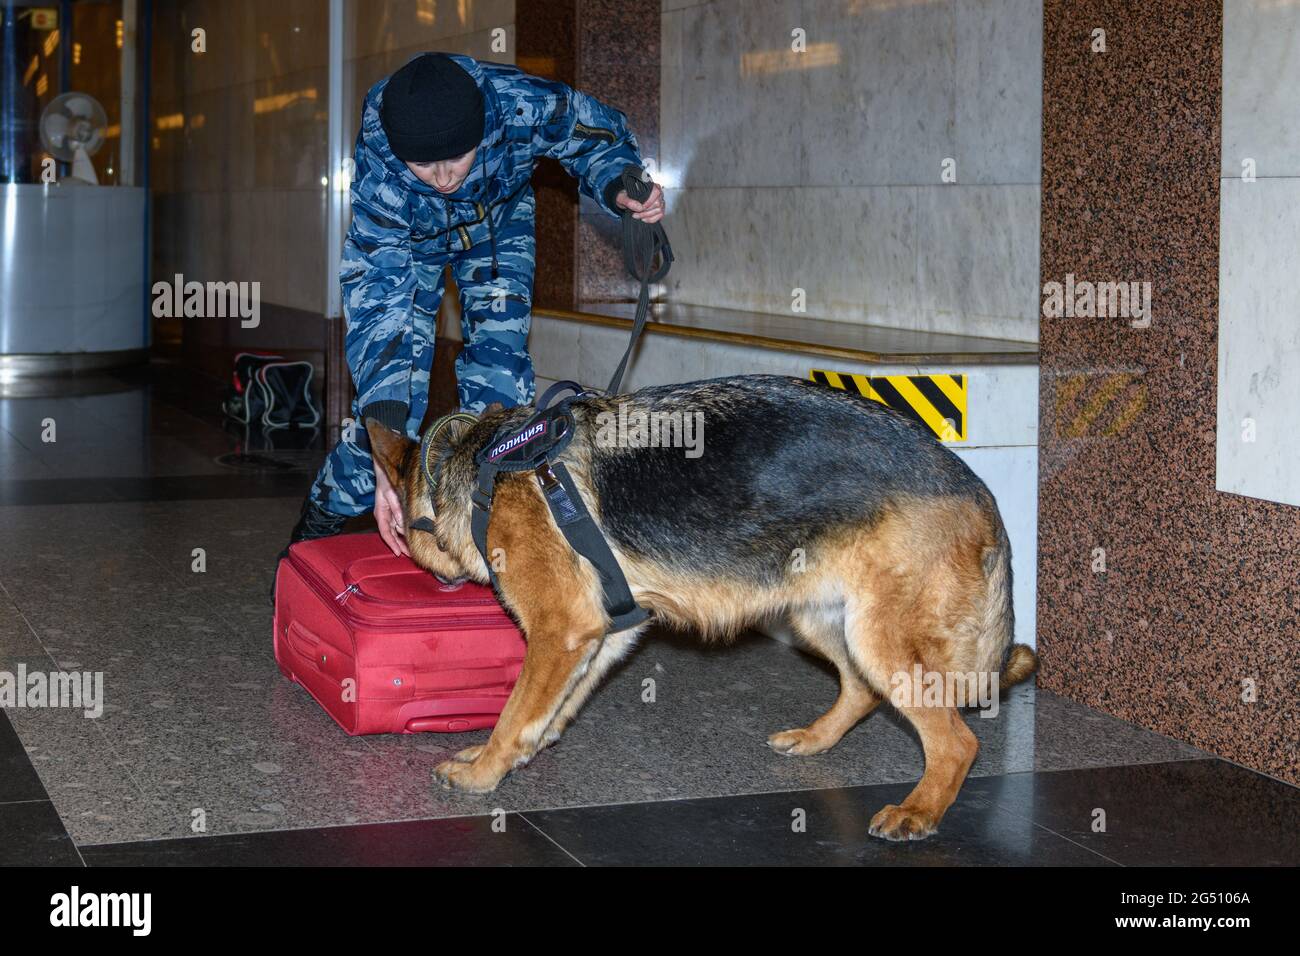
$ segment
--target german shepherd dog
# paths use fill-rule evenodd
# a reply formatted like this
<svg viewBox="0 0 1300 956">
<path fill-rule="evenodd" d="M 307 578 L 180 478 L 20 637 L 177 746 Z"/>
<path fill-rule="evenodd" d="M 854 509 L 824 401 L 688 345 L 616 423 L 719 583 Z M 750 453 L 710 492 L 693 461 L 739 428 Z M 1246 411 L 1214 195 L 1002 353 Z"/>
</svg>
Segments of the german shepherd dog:
<svg viewBox="0 0 1300 956">
<path fill-rule="evenodd" d="M 805 756 L 824 752 L 887 697 L 915 727 L 925 752 L 925 774 L 901 805 L 886 805 L 871 820 L 870 833 L 890 840 L 921 839 L 933 833 L 966 777 L 979 747 L 956 705 L 891 696 L 903 674 L 980 674 L 997 689 L 1027 678 L 1038 665 L 1032 649 L 1013 643 L 1011 548 L 995 500 L 981 480 L 922 426 L 876 402 L 791 376 L 752 375 L 646 388 L 634 393 L 574 400 L 575 436 L 559 455 L 615 555 L 636 601 L 667 625 L 725 641 L 765 616 L 787 612 L 796 635 L 839 670 L 840 693 L 832 707 L 808 726 L 774 733 L 767 743 L 781 754 Z M 463 750 L 433 771 L 442 786 L 476 793 L 491 792 L 504 776 L 558 739 L 605 674 L 630 651 L 649 622 L 611 634 L 595 567 L 571 548 L 552 518 L 534 472 L 499 473 L 486 537 L 501 600 L 523 629 L 528 647 L 520 676 L 487 743 Z M 442 463 L 433 489 L 423 473 L 419 444 L 366 418 L 373 456 L 402 499 L 412 560 L 441 579 L 490 583 L 487 566 L 471 538 L 471 492 L 477 474 L 473 458 L 503 424 L 522 426 L 534 408 L 490 409 L 477 419 L 443 419 L 427 453 Z M 704 422 L 702 453 L 667 446 L 641 433 L 611 441 L 611 422 L 673 422 Z M 433 532 L 409 530 L 420 517 L 431 519 Z"/>
</svg>

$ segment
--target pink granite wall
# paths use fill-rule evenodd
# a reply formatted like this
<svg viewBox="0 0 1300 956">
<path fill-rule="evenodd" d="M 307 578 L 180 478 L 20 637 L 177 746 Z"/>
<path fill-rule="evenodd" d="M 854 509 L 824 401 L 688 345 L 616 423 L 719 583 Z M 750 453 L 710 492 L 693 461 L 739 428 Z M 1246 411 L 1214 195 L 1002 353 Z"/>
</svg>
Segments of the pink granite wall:
<svg viewBox="0 0 1300 956">
<path fill-rule="evenodd" d="M 1045 0 L 1041 280 L 1150 281 L 1153 306 L 1150 328 L 1133 328 L 1127 318 L 1042 318 L 1041 333 L 1038 630 L 1042 663 L 1040 686 L 1283 779 L 1300 784 L 1296 701 L 1300 678 L 1300 509 L 1215 491 L 1218 236 L 1222 37 L 1221 4 L 1198 0 L 1134 3 L 1117 0 Z M 1091 52 L 1092 30 L 1106 30 L 1106 53 Z"/>
</svg>

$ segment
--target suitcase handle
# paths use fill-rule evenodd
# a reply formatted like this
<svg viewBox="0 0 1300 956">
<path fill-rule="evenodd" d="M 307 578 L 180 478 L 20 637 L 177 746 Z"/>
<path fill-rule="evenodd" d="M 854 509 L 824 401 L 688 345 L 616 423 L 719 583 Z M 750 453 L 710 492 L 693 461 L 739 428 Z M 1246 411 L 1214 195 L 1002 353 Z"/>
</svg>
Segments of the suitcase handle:
<svg viewBox="0 0 1300 956">
<path fill-rule="evenodd" d="M 407 718 L 402 730 L 407 733 L 430 732 L 460 732 L 494 727 L 507 700 L 507 696 L 483 696 L 479 697 L 449 698 L 413 702 L 404 707 L 399 718 Z"/>
<path fill-rule="evenodd" d="M 457 662 L 455 667 L 426 672 L 416 676 L 415 685 L 417 693 L 458 688 L 513 687 L 523 666 L 521 661 L 504 665 L 496 660 L 480 660 L 468 659 Z"/>
<path fill-rule="evenodd" d="M 435 716 L 413 718 L 406 723 L 405 731 L 409 733 L 428 732 L 449 732 L 456 733 L 495 727 L 500 715 L 490 714 L 483 715 Z"/>
<path fill-rule="evenodd" d="M 324 663 L 319 652 L 319 648 L 321 644 L 320 638 L 295 620 L 290 622 L 286 630 L 287 641 L 293 651 L 301 657 L 311 662 L 318 668 Z"/>
</svg>

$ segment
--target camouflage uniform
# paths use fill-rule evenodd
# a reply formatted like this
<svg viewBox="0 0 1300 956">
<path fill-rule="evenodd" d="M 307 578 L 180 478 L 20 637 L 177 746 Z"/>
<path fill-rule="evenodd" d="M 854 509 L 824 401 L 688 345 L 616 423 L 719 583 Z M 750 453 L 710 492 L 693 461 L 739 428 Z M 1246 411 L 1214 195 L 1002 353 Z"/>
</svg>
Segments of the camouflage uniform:
<svg viewBox="0 0 1300 956">
<path fill-rule="evenodd" d="M 417 179 L 391 151 L 380 120 L 379 107 L 387 77 L 368 90 L 356 147 L 351 195 L 353 216 L 340 265 L 347 359 L 358 394 L 350 412 L 357 426 L 332 449 L 313 485 L 310 498 L 330 513 L 353 516 L 374 508 L 374 473 L 363 416 L 370 416 L 414 439 L 427 409 L 437 313 L 445 287 L 444 268 L 450 263 L 461 296 L 463 349 L 456 363 L 460 409 L 477 413 L 495 401 L 509 408 L 535 400 L 534 372 L 527 349 L 535 263 L 534 198 L 529 180 L 538 157 L 555 157 L 578 182 L 580 191 L 611 217 L 620 214 L 614 203 L 624 167 L 645 165 L 624 114 L 564 84 L 529 75 L 514 67 L 451 54 L 484 91 L 484 137 L 469 175 L 456 191 L 445 195 Z"/>
</svg>

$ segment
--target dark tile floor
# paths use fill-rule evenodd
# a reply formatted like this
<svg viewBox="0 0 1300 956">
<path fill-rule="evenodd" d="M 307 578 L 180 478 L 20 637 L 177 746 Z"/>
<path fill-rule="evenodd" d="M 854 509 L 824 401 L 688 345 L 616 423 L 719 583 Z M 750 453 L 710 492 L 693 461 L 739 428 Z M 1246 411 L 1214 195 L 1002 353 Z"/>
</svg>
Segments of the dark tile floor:
<svg viewBox="0 0 1300 956">
<path fill-rule="evenodd" d="M 0 673 L 70 671 L 103 674 L 102 715 L 63 708 L 12 708 L 0 714 L 0 864 L 571 864 L 680 863 L 1122 865 L 1300 863 L 1300 792 L 1186 746 L 1025 684 L 1009 692 L 996 719 L 968 718 L 982 746 L 970 779 L 935 837 L 918 844 L 888 845 L 865 834 L 872 812 L 904 795 L 923 768 L 916 735 L 890 713 L 876 713 L 827 755 L 783 758 L 764 745 L 769 732 L 806 723 L 834 699 L 835 678 L 821 662 L 756 635 L 726 649 L 702 649 L 681 636 L 654 634 L 609 680 L 562 741 L 487 796 L 452 795 L 430 784 L 433 765 L 488 733 L 349 738 L 275 668 L 270 648 L 269 572 L 323 453 L 318 436 L 296 436 L 284 449 L 221 424 L 218 385 L 157 363 L 148 370 L 77 381 L 77 388 L 0 400 Z M 656 678 L 656 704 L 641 702 L 642 680 Z M 55 420 L 57 441 L 41 441 L 44 419 Z M 194 570 L 196 548 L 203 548 L 205 570 Z"/>
</svg>

